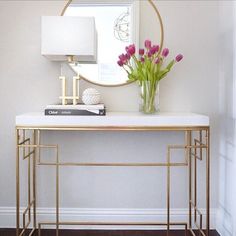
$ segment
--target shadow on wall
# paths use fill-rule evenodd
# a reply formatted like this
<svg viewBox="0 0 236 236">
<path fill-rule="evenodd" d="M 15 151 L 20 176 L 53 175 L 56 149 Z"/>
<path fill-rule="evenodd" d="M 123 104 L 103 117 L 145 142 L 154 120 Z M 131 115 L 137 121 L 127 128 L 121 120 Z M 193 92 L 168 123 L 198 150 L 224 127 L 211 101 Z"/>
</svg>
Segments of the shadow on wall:
<svg viewBox="0 0 236 236">
<path fill-rule="evenodd" d="M 221 121 L 220 145 L 219 166 L 219 218 L 219 222 L 221 235 L 233 235 L 234 229 L 234 213 L 235 203 L 233 198 L 234 194 L 234 188 L 233 186 L 235 181 L 234 172 L 234 167 L 235 163 L 234 158 L 236 145 L 232 142 L 235 142 L 235 135 L 229 135 L 234 132 L 235 126 L 235 119 L 223 118 Z M 223 124 L 227 124 L 226 126 Z"/>
<path fill-rule="evenodd" d="M 219 102 L 220 124 L 219 147 L 219 205 L 217 229 L 222 236 L 235 236 L 236 234 L 235 227 L 236 229 L 236 204 L 234 196 L 235 196 L 236 162 L 235 158 L 236 150 L 236 98 L 235 75 L 236 77 L 235 62 L 234 36 L 235 26 L 234 19 L 235 3 L 221 3 L 220 8 L 220 41 L 221 49 L 219 75 Z"/>
</svg>

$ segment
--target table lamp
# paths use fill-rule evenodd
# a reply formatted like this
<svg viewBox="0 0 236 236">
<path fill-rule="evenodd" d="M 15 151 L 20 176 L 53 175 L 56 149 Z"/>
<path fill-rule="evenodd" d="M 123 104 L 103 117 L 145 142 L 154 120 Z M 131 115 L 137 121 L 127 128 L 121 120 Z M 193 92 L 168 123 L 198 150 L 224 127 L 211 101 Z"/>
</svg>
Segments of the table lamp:
<svg viewBox="0 0 236 236">
<path fill-rule="evenodd" d="M 94 17 L 85 17 L 63 16 L 42 16 L 41 33 L 41 54 L 50 60 L 55 61 L 64 61 L 82 63 L 96 63 L 97 57 L 97 34 L 95 25 L 95 21 Z M 74 105 L 76 105 L 79 99 L 78 86 L 79 74 L 75 77 L 73 77 L 73 96 L 66 96 L 66 78 L 63 76 L 59 76 L 62 81 L 62 94 L 60 97 L 63 105 L 66 105 L 68 100 L 72 100 Z"/>
</svg>

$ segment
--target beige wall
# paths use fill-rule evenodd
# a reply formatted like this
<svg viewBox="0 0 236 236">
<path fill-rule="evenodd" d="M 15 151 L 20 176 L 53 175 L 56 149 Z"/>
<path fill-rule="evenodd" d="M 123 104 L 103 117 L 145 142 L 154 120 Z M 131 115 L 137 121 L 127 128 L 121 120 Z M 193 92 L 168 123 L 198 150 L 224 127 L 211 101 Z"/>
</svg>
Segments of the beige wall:
<svg viewBox="0 0 236 236">
<path fill-rule="evenodd" d="M 60 85 L 58 79 L 60 72 L 60 65 L 49 61 L 40 55 L 40 15 L 58 15 L 63 5 L 63 1 L 0 1 L 0 97 L 0 105 L 2 109 L 0 123 L 0 210 L 15 206 L 15 142 L 14 123 L 15 115 L 26 112 L 43 110 L 45 105 L 55 102 L 60 92 Z M 210 116 L 212 129 L 212 178 L 211 187 L 212 193 L 217 193 L 217 181 L 218 159 L 217 155 L 218 115 L 218 59 L 219 55 L 218 30 L 218 1 L 159 1 L 156 2 L 163 18 L 165 30 L 165 45 L 169 47 L 173 56 L 180 52 L 184 54 L 184 61 L 176 67 L 160 85 L 162 111 L 189 111 L 202 113 Z M 65 182 L 62 188 L 62 207 L 109 208 L 136 208 L 153 209 L 165 207 L 165 182 L 165 170 L 140 168 L 136 169 L 127 168 L 123 169 L 71 168 L 69 175 L 62 169 L 62 178 Z M 128 160 L 146 160 L 155 161 L 158 154 L 163 161 L 165 159 L 165 143 L 181 143 L 183 136 L 173 133 L 169 134 L 159 133 L 108 133 L 102 132 L 83 133 L 61 133 L 45 135 L 44 141 L 62 144 L 61 157 L 65 159 L 69 152 L 72 157 L 89 160 L 109 160 L 113 161 Z M 124 87 L 112 88 L 106 88 L 98 87 L 109 110 L 116 111 L 138 111 L 138 98 L 139 88 L 134 84 Z M 187 209 L 187 193 L 185 189 L 187 185 L 187 170 L 178 169 L 173 172 L 172 208 Z M 53 188 L 53 172 L 48 168 L 38 168 L 39 179 L 38 183 L 39 205 L 45 207 L 53 207 L 54 195 L 50 192 Z M 147 32 L 151 36 L 156 34 L 155 23 L 148 23 L 149 12 L 142 7 L 141 20 L 141 41 L 145 40 Z M 217 194 L 212 194 L 210 207 L 215 208 L 217 204 Z M 91 85 L 85 82 L 81 82 L 82 89 Z M 202 206 L 205 197 L 201 194 L 199 200 Z M 73 186 L 73 194 L 69 186 L 70 180 Z M 25 173 L 21 172 L 23 179 L 25 178 Z"/>
</svg>

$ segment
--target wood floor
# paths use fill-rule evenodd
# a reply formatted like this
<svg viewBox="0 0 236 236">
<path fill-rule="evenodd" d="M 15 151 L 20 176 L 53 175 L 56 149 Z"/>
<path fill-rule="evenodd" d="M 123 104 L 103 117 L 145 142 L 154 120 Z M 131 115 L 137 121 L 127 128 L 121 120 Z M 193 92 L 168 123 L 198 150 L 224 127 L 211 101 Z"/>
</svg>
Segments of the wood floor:
<svg viewBox="0 0 236 236">
<path fill-rule="evenodd" d="M 138 230 L 61 230 L 60 232 L 60 236 L 166 236 L 166 231 L 162 230 L 150 231 L 144 230 L 146 231 Z M 0 236 L 15 236 L 15 230 L 13 229 L 0 229 Z M 55 236 L 55 231 L 53 230 L 42 230 L 41 232 L 41 236 Z M 184 231 L 180 230 L 174 230 L 170 232 L 170 236 L 185 236 Z M 211 230 L 210 236 L 219 236 L 219 235 L 215 230 Z M 33 234 L 36 236 L 37 234 L 38 233 Z M 192 235 L 190 234 L 190 232 L 188 236 Z M 25 236 L 27 235 L 26 233 Z"/>
</svg>

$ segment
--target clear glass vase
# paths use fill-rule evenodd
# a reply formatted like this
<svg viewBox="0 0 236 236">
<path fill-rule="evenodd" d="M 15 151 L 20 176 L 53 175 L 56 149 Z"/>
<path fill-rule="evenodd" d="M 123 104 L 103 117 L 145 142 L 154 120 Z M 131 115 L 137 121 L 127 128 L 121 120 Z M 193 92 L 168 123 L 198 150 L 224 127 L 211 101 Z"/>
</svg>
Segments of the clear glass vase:
<svg viewBox="0 0 236 236">
<path fill-rule="evenodd" d="M 151 114 L 155 113 L 159 111 L 159 85 L 158 81 L 153 81 L 143 80 L 141 83 L 141 98 L 140 111 L 146 114 Z"/>
</svg>

